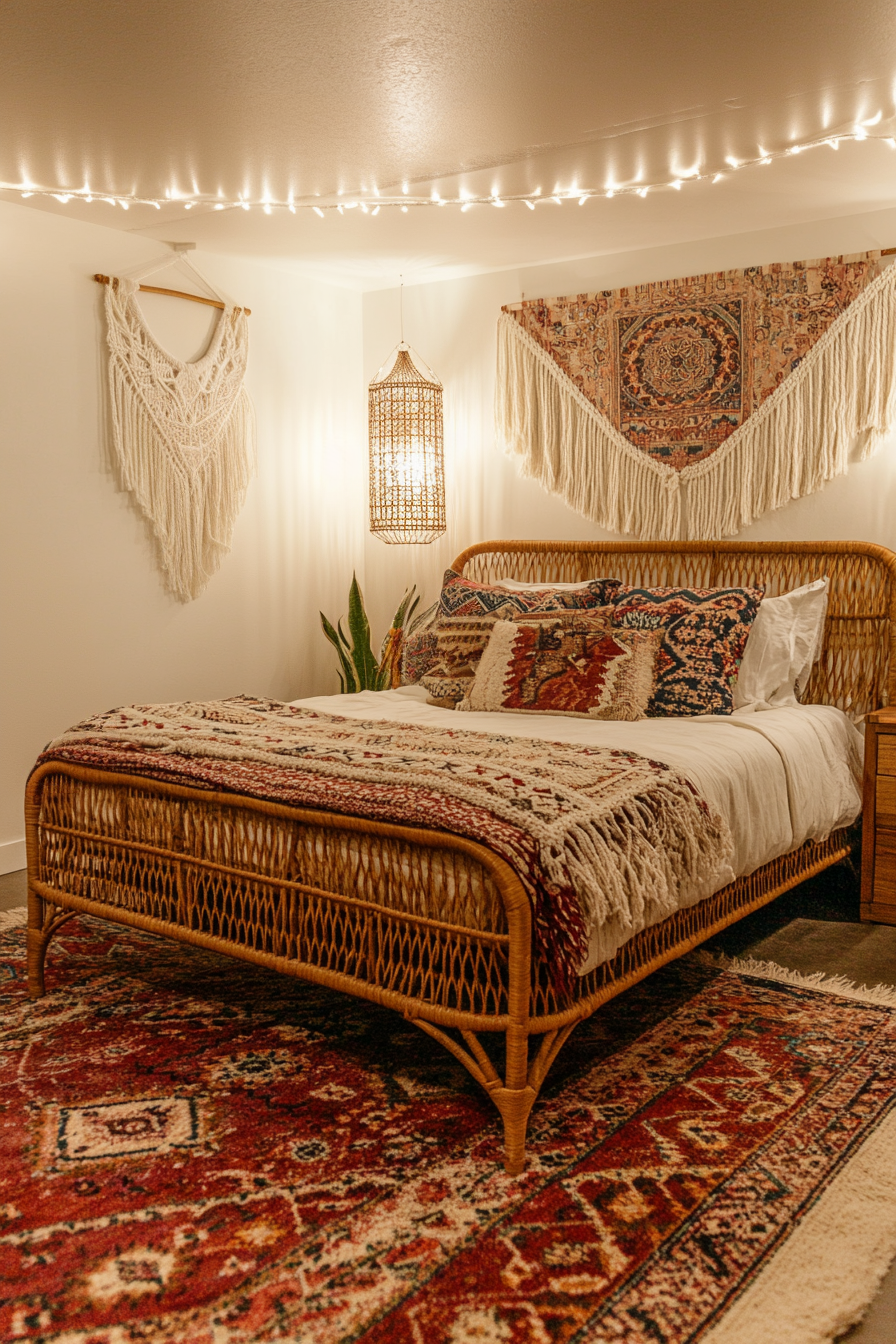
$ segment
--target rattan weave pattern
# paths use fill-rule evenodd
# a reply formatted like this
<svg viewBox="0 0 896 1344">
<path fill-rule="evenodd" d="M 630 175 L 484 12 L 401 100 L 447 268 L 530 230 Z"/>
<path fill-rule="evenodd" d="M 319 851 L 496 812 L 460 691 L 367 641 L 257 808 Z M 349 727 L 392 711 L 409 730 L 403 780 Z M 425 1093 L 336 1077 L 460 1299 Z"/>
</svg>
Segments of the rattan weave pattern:
<svg viewBox="0 0 896 1344">
<path fill-rule="evenodd" d="M 395 1008 L 449 1049 L 490 1094 L 504 1119 L 506 1170 L 523 1170 L 527 1116 L 550 1066 L 574 1025 L 619 991 L 806 877 L 848 856 L 857 840 L 853 832 L 837 832 L 821 844 L 809 843 L 631 939 L 613 959 L 583 977 L 572 1000 L 560 1003 L 532 956 L 530 911 L 522 887 L 510 867 L 491 850 L 458 836 L 316 812 L 53 762 L 34 771 L 26 795 L 29 871 L 29 989 L 42 994 L 44 957 L 55 930 L 73 912 L 82 911 L 222 951 Z M 611 575 L 638 584 L 704 586 L 765 582 L 769 593 L 785 591 L 825 572 L 831 577 L 831 601 L 821 666 L 810 681 L 808 698 L 860 713 L 895 699 L 893 646 L 896 554 L 864 544 L 619 544 L 500 542 L 463 553 L 453 567 L 483 581 L 507 576 L 538 581 Z M 477 1037 L 482 1032 L 504 1035 L 503 1078 Z"/>
</svg>

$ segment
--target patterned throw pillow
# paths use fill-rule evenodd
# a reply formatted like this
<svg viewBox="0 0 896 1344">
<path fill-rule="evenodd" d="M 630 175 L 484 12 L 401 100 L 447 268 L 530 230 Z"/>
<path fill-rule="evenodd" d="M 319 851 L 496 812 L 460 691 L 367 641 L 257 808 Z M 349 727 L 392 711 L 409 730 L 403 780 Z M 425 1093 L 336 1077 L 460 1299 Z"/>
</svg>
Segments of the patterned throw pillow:
<svg viewBox="0 0 896 1344">
<path fill-rule="evenodd" d="M 621 588 L 612 599 L 615 624 L 625 629 L 661 630 L 663 637 L 656 668 L 656 686 L 648 710 L 648 717 L 730 714 L 733 709 L 733 692 L 745 646 L 765 589 L 761 588 L 684 589 L 678 588 Z"/>
<path fill-rule="evenodd" d="M 481 659 L 469 694 L 457 709 L 552 714 L 598 719 L 643 720 L 654 688 L 654 670 L 662 636 L 660 632 L 618 629 L 604 614 L 596 618 L 584 613 L 574 618 L 496 622 L 487 647 Z"/>
<path fill-rule="evenodd" d="M 474 677 L 472 672 L 462 672 L 453 673 L 439 665 L 421 677 L 420 683 L 428 692 L 427 703 L 443 708 L 455 709 L 460 702 L 466 698 L 472 688 Z"/>
<path fill-rule="evenodd" d="M 592 581 L 586 587 L 572 590 L 552 588 L 548 583 L 540 589 L 512 590 L 484 584 L 465 578 L 455 571 L 449 569 L 445 572 L 439 604 L 439 618 L 466 616 L 494 617 L 515 612 L 541 612 L 591 609 L 606 605 L 621 585 L 619 580 L 598 578 Z"/>
<path fill-rule="evenodd" d="M 402 684 L 413 684 L 443 668 L 449 670 L 455 663 L 457 650 L 448 647 L 465 633 L 473 669 L 488 641 L 492 623 L 498 619 L 516 619 L 520 614 L 570 611 L 601 608 L 622 585 L 615 579 L 595 579 L 585 587 L 569 590 L 546 587 L 513 591 L 463 578 L 458 572 L 449 569 L 445 572 L 442 590 L 432 623 L 418 629 L 405 641 L 402 658 Z M 446 643 L 440 640 L 440 631 L 446 631 Z"/>
</svg>

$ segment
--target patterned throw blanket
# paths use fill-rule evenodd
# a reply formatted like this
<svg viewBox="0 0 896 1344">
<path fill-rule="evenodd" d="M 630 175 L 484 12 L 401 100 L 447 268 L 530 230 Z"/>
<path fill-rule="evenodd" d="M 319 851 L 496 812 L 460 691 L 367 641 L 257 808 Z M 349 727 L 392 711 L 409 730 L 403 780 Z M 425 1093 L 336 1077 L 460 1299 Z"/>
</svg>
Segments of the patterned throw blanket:
<svg viewBox="0 0 896 1344">
<path fill-rule="evenodd" d="M 625 751 L 402 723 L 360 721 L 242 696 L 221 701 L 125 707 L 85 720 L 51 743 L 37 761 L 60 760 L 370 819 L 430 827 L 463 835 L 485 844 L 510 862 L 531 898 L 536 949 L 559 992 L 568 992 L 586 955 L 591 928 L 612 922 L 629 931 L 674 911 L 681 884 L 704 881 L 732 849 L 728 825 L 710 810 L 690 783 L 663 764 Z"/>
</svg>

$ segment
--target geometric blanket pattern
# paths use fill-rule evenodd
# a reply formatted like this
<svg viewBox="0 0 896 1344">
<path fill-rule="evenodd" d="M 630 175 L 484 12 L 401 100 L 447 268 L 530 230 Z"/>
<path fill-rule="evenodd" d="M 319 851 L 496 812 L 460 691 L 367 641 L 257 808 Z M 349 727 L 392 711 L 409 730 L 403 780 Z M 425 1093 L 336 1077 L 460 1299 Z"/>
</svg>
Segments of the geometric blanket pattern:
<svg viewBox="0 0 896 1344">
<path fill-rule="evenodd" d="M 759 1283 L 866 1144 L 883 1134 L 896 1100 L 896 1008 L 710 969 L 691 957 L 651 976 L 580 1027 L 532 1115 L 527 1171 L 516 1179 L 503 1173 L 499 1132 L 487 1101 L 451 1058 L 389 1011 L 218 956 L 82 917 L 61 929 L 50 957 L 48 997 L 27 1001 L 23 928 L 0 933 L 0 1338 L 56 1344 L 240 1344 L 269 1340 L 377 1344 L 525 1344 L 723 1340 L 726 1315 Z M 762 1340 L 781 1338 L 771 1317 Z"/>
<path fill-rule="evenodd" d="M 496 429 L 520 469 L 583 515 L 612 531 L 659 539 L 678 536 L 685 500 L 687 535 L 698 540 L 732 534 L 768 510 L 814 491 L 871 452 L 896 423 L 896 268 L 883 265 L 879 251 L 859 255 L 752 267 L 557 298 L 528 300 L 503 308 L 498 327 Z"/>
</svg>

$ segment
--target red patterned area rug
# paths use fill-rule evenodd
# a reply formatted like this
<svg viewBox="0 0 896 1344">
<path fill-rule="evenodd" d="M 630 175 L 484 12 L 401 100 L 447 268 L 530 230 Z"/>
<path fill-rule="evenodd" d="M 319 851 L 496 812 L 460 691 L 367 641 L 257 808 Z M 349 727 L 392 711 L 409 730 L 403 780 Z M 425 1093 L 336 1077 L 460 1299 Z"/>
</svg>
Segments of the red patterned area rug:
<svg viewBox="0 0 896 1344">
<path fill-rule="evenodd" d="M 528 1169 L 520 1179 L 504 1175 L 495 1112 L 457 1065 L 393 1013 L 229 960 L 82 918 L 64 927 L 50 953 L 47 997 L 33 1004 L 24 997 L 24 930 L 0 932 L 0 1338 L 72 1344 L 237 1344 L 273 1340 L 383 1344 L 686 1344 L 808 1344 L 830 1339 L 862 1313 L 896 1245 L 896 1008 L 890 1003 L 715 968 L 694 957 L 671 966 L 610 1004 L 574 1035 L 531 1119 Z"/>
</svg>

